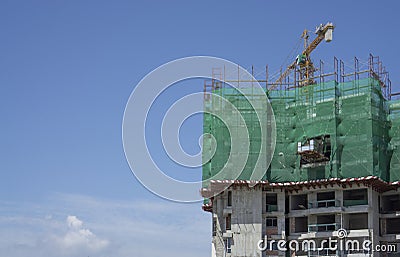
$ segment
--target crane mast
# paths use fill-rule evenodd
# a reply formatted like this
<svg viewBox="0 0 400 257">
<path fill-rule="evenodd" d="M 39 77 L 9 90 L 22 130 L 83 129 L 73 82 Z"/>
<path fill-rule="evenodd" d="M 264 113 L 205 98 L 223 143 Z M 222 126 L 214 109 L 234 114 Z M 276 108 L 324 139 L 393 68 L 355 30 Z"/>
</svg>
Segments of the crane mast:
<svg viewBox="0 0 400 257">
<path fill-rule="evenodd" d="M 286 77 L 290 74 L 292 70 L 297 69 L 299 73 L 299 81 L 298 86 L 304 86 L 316 83 L 313 79 L 314 73 L 316 70 L 311 60 L 310 55 L 313 50 L 325 39 L 326 43 L 332 41 L 332 37 L 334 26 L 331 22 L 324 25 L 322 24 L 316 28 L 315 34 L 318 36 L 310 43 L 308 42 L 309 38 L 309 31 L 304 29 L 302 36 L 301 36 L 304 40 L 304 49 L 301 54 L 296 57 L 296 60 L 291 63 L 275 82 L 273 86 L 269 89 L 272 89 L 283 82 Z"/>
</svg>

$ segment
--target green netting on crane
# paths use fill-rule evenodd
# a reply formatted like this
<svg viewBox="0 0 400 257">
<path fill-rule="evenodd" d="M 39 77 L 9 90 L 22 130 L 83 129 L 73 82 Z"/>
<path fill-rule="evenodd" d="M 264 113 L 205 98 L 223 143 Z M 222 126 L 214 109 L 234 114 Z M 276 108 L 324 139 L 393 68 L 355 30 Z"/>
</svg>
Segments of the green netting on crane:
<svg viewBox="0 0 400 257">
<path fill-rule="evenodd" d="M 379 81 L 371 78 L 342 83 L 334 81 L 287 90 L 270 91 L 267 93 L 274 111 L 276 126 L 276 145 L 271 164 L 265 171 L 265 179 L 271 182 L 301 181 L 328 178 L 345 178 L 360 177 L 372 175 L 377 176 L 386 181 L 400 181 L 400 101 L 388 101 L 383 97 Z M 248 179 L 257 157 L 261 139 L 260 126 L 254 111 L 244 97 L 232 88 L 224 88 L 213 91 L 225 98 L 236 106 L 245 120 L 248 128 L 250 139 L 250 154 L 244 170 L 239 179 Z M 244 154 L 242 153 L 230 153 L 230 135 L 223 123 L 211 115 L 204 114 L 204 132 L 215 136 L 217 143 L 217 151 L 213 158 L 203 166 L 203 178 L 210 178 L 224 166 L 229 154 Z M 321 147 L 318 157 L 314 157 L 305 147 Z M 213 98 L 205 103 L 206 108 L 216 108 Z M 227 173 L 225 179 L 234 179 Z M 205 138 L 204 145 L 210 144 Z M 210 148 L 203 148 L 205 152 Z"/>
</svg>

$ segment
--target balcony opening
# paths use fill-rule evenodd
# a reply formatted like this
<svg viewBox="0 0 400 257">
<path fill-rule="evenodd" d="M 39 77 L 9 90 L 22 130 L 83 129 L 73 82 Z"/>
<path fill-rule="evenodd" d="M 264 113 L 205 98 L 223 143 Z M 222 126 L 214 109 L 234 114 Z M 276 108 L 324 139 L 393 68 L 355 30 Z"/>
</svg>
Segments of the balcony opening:
<svg viewBox="0 0 400 257">
<path fill-rule="evenodd" d="M 350 230 L 367 229 L 368 229 L 368 213 L 358 213 L 354 214 L 349 214 L 348 219 L 348 227 Z"/>
<path fill-rule="evenodd" d="M 276 211 L 278 210 L 277 195 L 278 194 L 268 193 L 266 195 L 266 211 L 269 212 Z"/>
<path fill-rule="evenodd" d="M 318 223 L 309 225 L 308 228 L 309 232 L 323 232 L 334 231 L 337 229 L 337 225 L 335 221 L 335 215 L 319 215 L 321 216 L 317 216 L 317 222 Z"/>
<path fill-rule="evenodd" d="M 296 217 L 294 220 L 295 224 L 295 228 L 294 232 L 296 233 L 300 233 L 307 232 L 308 224 L 308 217 Z"/>
<path fill-rule="evenodd" d="M 335 215 L 319 215 L 321 216 L 317 216 L 317 223 L 320 224 L 324 224 L 335 223 Z"/>
<path fill-rule="evenodd" d="M 382 196 L 381 207 L 381 213 L 391 213 L 400 212 L 400 195 L 396 194 L 398 195 L 388 195 Z"/>
<path fill-rule="evenodd" d="M 307 209 L 308 205 L 307 194 L 303 194 L 299 195 L 292 195 L 291 198 L 291 210 L 302 210 Z"/>
<path fill-rule="evenodd" d="M 305 142 L 298 142 L 298 154 L 301 155 L 300 163 L 302 167 L 314 167 L 326 164 L 330 160 L 331 152 L 331 144 L 330 135 L 323 135 L 316 137 L 307 139 Z"/>
<path fill-rule="evenodd" d="M 338 200 L 335 199 L 335 192 L 333 191 L 329 192 L 325 192 L 317 193 L 317 200 L 316 202 L 311 204 L 312 208 L 322 208 L 339 206 Z"/>
<path fill-rule="evenodd" d="M 368 203 L 368 196 L 367 189 L 356 189 L 352 190 L 347 190 L 343 191 L 343 205 L 346 207 L 360 205 L 367 205 Z"/>
<path fill-rule="evenodd" d="M 400 218 L 390 218 L 386 220 L 386 234 L 400 234 Z"/>
</svg>

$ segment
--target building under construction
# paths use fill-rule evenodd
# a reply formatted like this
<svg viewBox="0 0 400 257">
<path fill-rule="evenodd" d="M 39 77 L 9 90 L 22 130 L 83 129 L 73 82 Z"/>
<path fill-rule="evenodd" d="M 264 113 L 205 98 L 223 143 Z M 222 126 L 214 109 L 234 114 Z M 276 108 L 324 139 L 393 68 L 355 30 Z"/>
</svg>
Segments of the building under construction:
<svg viewBox="0 0 400 257">
<path fill-rule="evenodd" d="M 214 177 L 226 164 L 231 152 L 230 135 L 225 123 L 211 114 L 204 114 L 204 133 L 212 134 L 217 144 L 215 154 L 203 167 L 203 179 L 209 181 L 203 184 L 202 193 L 205 199 L 203 210 L 212 213 L 212 257 L 229 256 L 241 257 L 270 256 L 400 256 L 400 100 L 394 99 L 397 94 L 392 93 L 390 80 L 379 58 L 371 55 L 365 62 L 354 58 L 354 63 L 345 63 L 335 57 L 330 66 L 321 61 L 318 65 L 312 63 L 309 55 L 322 40 L 331 41 L 333 25 L 329 23 L 316 29 L 317 39 L 308 44 L 308 33 L 303 33 L 305 44 L 304 50 L 286 70 L 280 73 L 277 80 L 268 79 L 268 69 L 257 82 L 263 85 L 273 110 L 276 127 L 276 141 L 271 162 L 266 164 L 263 177 L 258 180 L 251 180 L 251 173 L 255 166 L 263 139 L 259 129 L 266 124 L 260 124 L 253 106 L 239 91 L 240 87 L 251 89 L 254 81 L 242 81 L 239 74 L 236 80 L 226 80 L 227 71 L 221 66 L 213 70 L 213 79 L 205 82 L 205 91 L 214 93 L 205 95 L 204 104 L 206 110 L 224 109 L 224 105 L 217 96 L 221 96 L 235 106 L 245 121 L 249 136 L 249 148 L 244 150 L 248 156 L 242 172 L 237 176 L 230 176 L 229 171 L 222 178 L 207 180 Z M 277 244 L 279 240 L 303 242 L 313 240 L 318 247 L 281 250 Z M 340 240 L 354 240 L 360 243 L 359 247 L 340 247 L 333 249 L 321 243 L 329 238 Z M 204 137 L 203 150 L 205 156 L 212 142 L 209 137 Z M 258 244 L 260 240 L 272 242 L 269 248 L 260 249 Z M 373 242 L 368 250 L 360 247 L 366 240 Z M 385 251 L 378 252 L 377 246 L 396 246 Z"/>
</svg>

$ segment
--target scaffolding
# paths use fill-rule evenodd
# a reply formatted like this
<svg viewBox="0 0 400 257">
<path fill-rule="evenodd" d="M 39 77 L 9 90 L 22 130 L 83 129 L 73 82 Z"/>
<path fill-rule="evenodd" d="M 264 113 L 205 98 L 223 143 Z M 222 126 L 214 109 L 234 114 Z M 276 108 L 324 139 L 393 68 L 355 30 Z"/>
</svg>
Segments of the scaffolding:
<svg viewBox="0 0 400 257">
<path fill-rule="evenodd" d="M 306 85 L 300 78 L 300 72 L 296 69 L 279 84 L 270 82 L 267 65 L 262 79 L 255 79 L 254 68 L 251 68 L 252 79 L 242 79 L 238 68 L 237 77 L 232 79 L 233 71 L 227 71 L 222 67 L 213 69 L 213 79 L 204 82 L 204 107 L 206 111 L 224 107 L 210 93 L 221 96 L 233 104 L 240 112 L 246 123 L 250 139 L 249 156 L 243 172 L 238 178 L 232 178 L 227 173 L 225 179 L 248 179 L 258 154 L 261 140 L 260 126 L 255 111 L 243 95 L 236 88 L 245 88 L 253 98 L 259 96 L 250 94 L 254 83 L 258 82 L 263 86 L 274 111 L 276 126 L 276 145 L 271 164 L 265 167 L 265 180 L 272 182 L 284 182 L 305 181 L 329 178 L 355 178 L 367 176 L 376 176 L 386 181 L 400 181 L 400 100 L 392 100 L 391 85 L 388 73 L 377 56 L 370 55 L 365 63 L 354 57 L 354 64 L 349 66 L 335 57 L 333 61 L 333 70 L 325 74 L 325 63 L 321 61 L 312 79 L 316 84 Z M 203 166 L 203 179 L 208 179 L 218 172 L 225 165 L 229 154 L 245 154 L 243 153 L 230 153 L 230 136 L 224 122 L 209 114 L 204 114 L 203 132 L 215 136 L 217 149 L 212 159 Z M 210 149 L 210 137 L 204 137 L 204 153 Z M 235 88 L 228 85 L 234 84 Z"/>
</svg>

